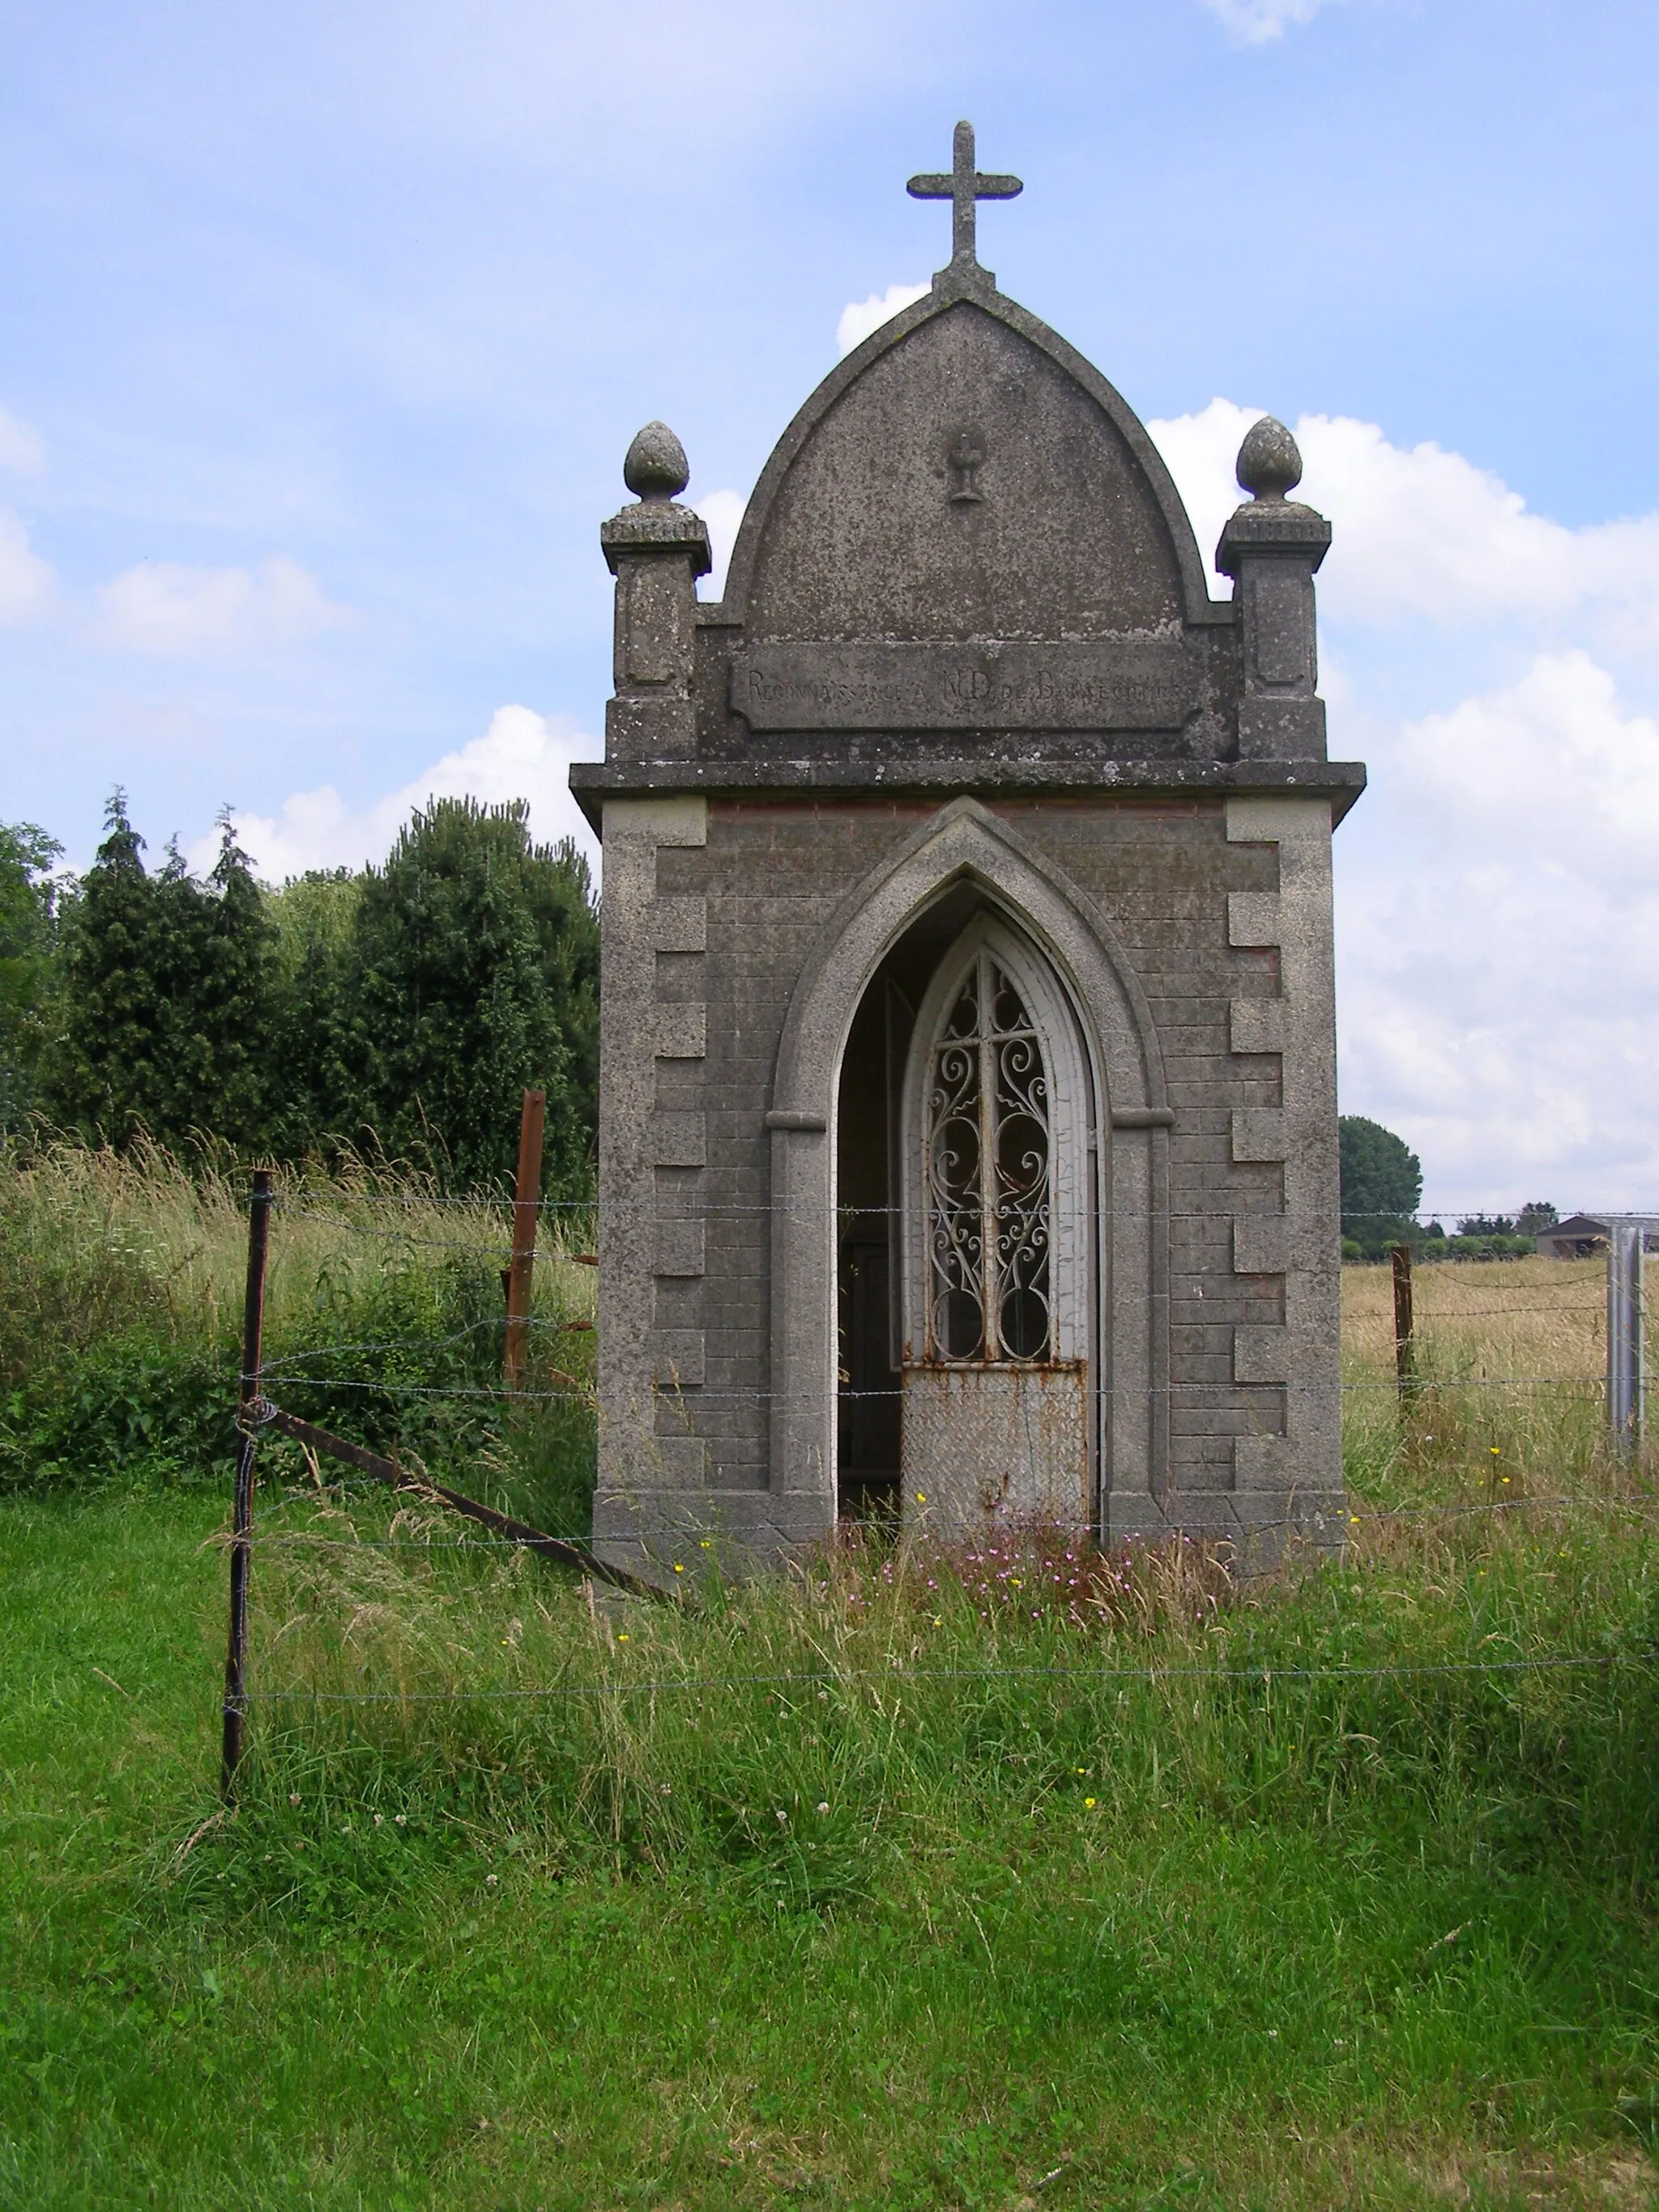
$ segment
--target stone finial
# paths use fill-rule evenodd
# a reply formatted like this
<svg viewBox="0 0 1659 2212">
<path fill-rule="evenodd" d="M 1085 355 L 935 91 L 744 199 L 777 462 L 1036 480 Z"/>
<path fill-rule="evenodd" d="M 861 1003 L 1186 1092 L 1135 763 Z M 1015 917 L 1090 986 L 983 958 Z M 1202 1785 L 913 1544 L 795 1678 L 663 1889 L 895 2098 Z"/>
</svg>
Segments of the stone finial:
<svg viewBox="0 0 1659 2212">
<path fill-rule="evenodd" d="M 1237 706 L 1240 759 L 1322 759 L 1325 756 L 1324 708 L 1317 697 L 1314 577 L 1331 542 L 1331 525 L 1315 510 L 1285 496 L 1300 483 L 1303 462 L 1295 440 L 1283 423 L 1265 416 L 1251 427 L 1241 446 L 1237 465 L 1238 482 L 1253 496 L 1237 509 L 1224 529 L 1216 557 L 1216 567 L 1236 580 L 1235 606 L 1243 650 L 1244 693 Z"/>
<path fill-rule="evenodd" d="M 711 550 L 704 519 L 677 500 L 690 476 L 681 441 L 665 423 L 653 421 L 635 434 L 625 457 L 623 474 L 635 500 L 600 527 L 601 550 L 617 580 L 615 611 L 615 693 L 607 708 L 607 761 L 687 758 L 696 753 L 696 728 L 690 695 L 696 622 L 696 580 L 711 568 Z"/>
<path fill-rule="evenodd" d="M 1257 501 L 1280 501 L 1302 481 L 1303 461 L 1296 440 L 1287 428 L 1274 418 L 1264 416 L 1247 433 L 1239 449 L 1236 471 L 1238 483 Z"/>
<path fill-rule="evenodd" d="M 623 479 L 629 489 L 642 501 L 653 503 L 676 499 L 689 482 L 689 463 L 682 443 L 672 429 L 659 420 L 647 423 L 635 435 L 628 449 L 623 465 Z"/>
</svg>

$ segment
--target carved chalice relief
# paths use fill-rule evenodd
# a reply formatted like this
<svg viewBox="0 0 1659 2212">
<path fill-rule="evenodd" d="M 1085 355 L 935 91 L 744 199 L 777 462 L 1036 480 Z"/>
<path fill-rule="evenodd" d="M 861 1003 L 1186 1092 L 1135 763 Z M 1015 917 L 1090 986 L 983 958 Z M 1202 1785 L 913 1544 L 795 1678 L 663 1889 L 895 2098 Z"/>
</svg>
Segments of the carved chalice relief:
<svg viewBox="0 0 1659 2212">
<path fill-rule="evenodd" d="M 951 434 L 947 441 L 946 460 L 951 479 L 950 504 L 974 504 L 981 502 L 984 496 L 977 483 L 977 473 L 986 459 L 982 436 L 972 427 L 964 427 Z"/>
</svg>

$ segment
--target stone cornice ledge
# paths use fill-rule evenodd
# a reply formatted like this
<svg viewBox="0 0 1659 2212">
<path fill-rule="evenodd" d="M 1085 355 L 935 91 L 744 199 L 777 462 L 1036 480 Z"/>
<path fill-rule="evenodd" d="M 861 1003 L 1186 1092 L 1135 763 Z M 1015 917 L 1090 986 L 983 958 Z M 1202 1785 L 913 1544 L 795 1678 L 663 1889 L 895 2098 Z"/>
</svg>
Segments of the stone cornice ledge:
<svg viewBox="0 0 1659 2212">
<path fill-rule="evenodd" d="M 571 765 L 569 787 L 595 831 L 599 830 L 605 799 L 686 793 L 744 797 L 864 798 L 882 795 L 932 798 L 963 794 L 986 799 L 1012 795 L 1182 797 L 1276 793 L 1326 796 L 1331 800 L 1334 823 L 1340 821 L 1364 788 L 1367 775 L 1363 763 L 1331 761 L 1144 762 L 994 762 L 981 759 L 897 762 L 759 761 L 728 762 L 672 760 Z"/>
</svg>

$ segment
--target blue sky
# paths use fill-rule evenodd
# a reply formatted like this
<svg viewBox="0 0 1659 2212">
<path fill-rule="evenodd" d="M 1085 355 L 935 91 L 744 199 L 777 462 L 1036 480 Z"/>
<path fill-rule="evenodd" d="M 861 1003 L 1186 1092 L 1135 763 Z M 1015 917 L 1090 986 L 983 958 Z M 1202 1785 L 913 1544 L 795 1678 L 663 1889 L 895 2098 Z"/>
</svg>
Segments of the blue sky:
<svg viewBox="0 0 1659 2212">
<path fill-rule="evenodd" d="M 609 584 L 596 541 L 632 431 L 659 414 L 684 438 L 696 497 L 728 529 L 775 437 L 834 357 L 844 309 L 927 277 L 948 255 L 948 212 L 905 198 L 908 173 L 946 163 L 955 118 L 975 120 L 982 164 L 1024 175 L 1024 197 L 981 213 L 981 254 L 1006 289 L 1085 350 L 1153 424 L 1212 543 L 1240 421 L 1267 408 L 1303 428 L 1310 497 L 1337 526 L 1322 598 L 1334 750 L 1371 762 L 1374 789 L 1340 837 L 1344 1105 L 1398 1126 L 1423 1152 L 1431 1200 L 1659 1203 L 1659 444 L 1654 441 L 1656 11 L 1622 0 L 1094 0 L 1094 4 L 566 4 L 69 1 L 0 9 L 8 58 L 0 92 L 0 817 L 39 819 L 83 863 L 117 781 L 149 839 L 198 847 L 222 799 L 245 811 L 262 866 L 367 858 L 424 788 L 526 789 L 545 830 L 562 829 L 562 766 L 599 729 L 609 672 Z"/>
</svg>

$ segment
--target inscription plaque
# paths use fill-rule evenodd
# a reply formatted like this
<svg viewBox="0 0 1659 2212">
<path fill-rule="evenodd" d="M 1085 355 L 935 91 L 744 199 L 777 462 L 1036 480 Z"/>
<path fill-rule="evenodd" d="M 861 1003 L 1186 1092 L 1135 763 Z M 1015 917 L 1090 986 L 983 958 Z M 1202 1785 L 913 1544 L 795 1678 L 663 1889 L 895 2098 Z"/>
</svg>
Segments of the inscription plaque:
<svg viewBox="0 0 1659 2212">
<path fill-rule="evenodd" d="M 1202 688 L 1192 650 L 1178 637 L 1097 642 L 789 644 L 750 648 L 734 656 L 731 678 L 732 707 L 756 732 L 981 728 L 1111 731 L 1178 728 L 1201 702 Z"/>
</svg>

